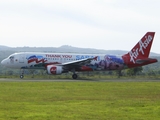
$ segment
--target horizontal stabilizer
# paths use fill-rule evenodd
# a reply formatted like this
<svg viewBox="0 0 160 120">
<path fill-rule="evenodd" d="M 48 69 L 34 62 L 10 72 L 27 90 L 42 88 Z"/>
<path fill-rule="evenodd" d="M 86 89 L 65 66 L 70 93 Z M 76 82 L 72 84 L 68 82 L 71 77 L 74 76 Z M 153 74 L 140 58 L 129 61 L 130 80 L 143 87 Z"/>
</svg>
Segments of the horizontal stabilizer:
<svg viewBox="0 0 160 120">
<path fill-rule="evenodd" d="M 157 59 L 147 58 L 145 59 L 137 59 L 136 62 L 138 64 L 143 64 L 147 62 L 154 61 L 156 60 L 157 62 Z"/>
</svg>

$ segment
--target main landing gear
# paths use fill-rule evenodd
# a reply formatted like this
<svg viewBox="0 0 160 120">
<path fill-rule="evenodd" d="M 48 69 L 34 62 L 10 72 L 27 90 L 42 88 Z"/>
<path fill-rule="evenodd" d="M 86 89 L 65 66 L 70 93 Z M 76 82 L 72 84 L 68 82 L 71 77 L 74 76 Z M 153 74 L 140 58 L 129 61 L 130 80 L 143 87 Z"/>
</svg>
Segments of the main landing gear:
<svg viewBox="0 0 160 120">
<path fill-rule="evenodd" d="M 72 69 L 71 72 L 73 73 L 72 77 L 73 79 L 77 79 L 78 75 L 76 73 L 75 69 Z"/>
<path fill-rule="evenodd" d="M 78 76 L 75 72 L 72 76 L 73 79 L 77 79 Z"/>
</svg>

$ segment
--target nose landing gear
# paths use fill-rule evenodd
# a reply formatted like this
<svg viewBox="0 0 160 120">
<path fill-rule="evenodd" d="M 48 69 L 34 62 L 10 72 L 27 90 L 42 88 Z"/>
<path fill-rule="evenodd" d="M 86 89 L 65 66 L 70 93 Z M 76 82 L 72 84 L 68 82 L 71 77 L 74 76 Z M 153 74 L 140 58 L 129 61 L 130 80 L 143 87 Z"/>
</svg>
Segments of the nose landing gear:
<svg viewBox="0 0 160 120">
<path fill-rule="evenodd" d="M 24 75 L 20 75 L 20 78 L 23 79 L 24 77 Z"/>
<path fill-rule="evenodd" d="M 23 79 L 24 77 L 24 69 L 20 69 L 20 74 L 21 72 L 20 78 Z"/>
</svg>

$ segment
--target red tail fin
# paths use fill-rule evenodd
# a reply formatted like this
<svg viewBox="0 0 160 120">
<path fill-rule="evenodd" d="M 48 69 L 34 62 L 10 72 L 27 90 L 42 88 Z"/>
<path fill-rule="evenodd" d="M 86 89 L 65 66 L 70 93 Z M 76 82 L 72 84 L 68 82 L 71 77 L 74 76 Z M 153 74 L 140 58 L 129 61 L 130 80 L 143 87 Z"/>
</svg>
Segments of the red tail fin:
<svg viewBox="0 0 160 120">
<path fill-rule="evenodd" d="M 141 64 L 136 61 L 147 59 L 149 55 L 152 44 L 154 38 L 155 32 L 147 32 L 142 38 L 133 48 L 131 51 L 121 57 L 123 58 L 125 63 L 129 66 L 127 67 L 131 67 L 142 66 L 138 64 Z M 139 65 L 136 65 L 137 64 Z"/>
</svg>

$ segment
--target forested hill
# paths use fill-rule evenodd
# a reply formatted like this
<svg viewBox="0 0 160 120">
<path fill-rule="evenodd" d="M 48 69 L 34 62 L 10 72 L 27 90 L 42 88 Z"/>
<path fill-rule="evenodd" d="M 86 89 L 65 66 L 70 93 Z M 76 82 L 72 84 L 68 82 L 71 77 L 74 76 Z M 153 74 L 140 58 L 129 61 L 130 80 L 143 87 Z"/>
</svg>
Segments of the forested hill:
<svg viewBox="0 0 160 120">
<path fill-rule="evenodd" d="M 49 52 L 64 53 L 81 53 L 96 54 L 105 54 L 118 55 L 122 55 L 128 52 L 129 51 L 117 50 L 105 50 L 99 49 L 85 48 L 71 47 L 73 46 L 64 45 L 60 47 L 9 47 L 0 45 L 0 51 L 9 51 L 14 53 L 15 52 Z M 160 56 L 160 54 L 151 52 L 150 56 Z"/>
<path fill-rule="evenodd" d="M 96 49 L 84 48 L 80 48 L 68 46 L 64 45 L 66 46 L 56 47 L 58 48 L 54 47 L 19 47 L 13 48 L 5 46 L 0 46 L 0 61 L 1 61 L 10 55 L 16 52 L 43 52 L 60 53 L 77 53 L 100 54 L 120 55 L 122 55 L 128 52 L 129 51 L 115 50 L 102 50 Z M 137 74 L 145 76 L 143 75 L 149 76 L 153 75 L 155 76 L 160 75 L 160 62 L 144 66 L 140 73 Z M 9 75 L 19 75 L 19 70 L 17 70 L 5 67 L 0 64 L 0 77 L 4 75 L 6 75 L 5 77 Z M 160 54 L 155 53 L 151 53 L 150 56 L 154 58 L 158 59 L 158 61 L 160 61 Z M 130 70 L 123 70 L 122 73 L 124 76 L 127 75 L 132 75 L 132 71 L 134 70 L 128 71 Z M 114 72 L 108 71 L 110 72 L 105 72 L 106 74 L 104 75 L 114 75 Z M 37 71 L 33 71 L 38 75 L 39 75 L 43 72 L 39 70 L 35 70 Z M 28 71 L 27 74 L 33 74 L 32 71 Z M 93 73 L 96 75 L 101 75 L 98 73 Z"/>
</svg>

